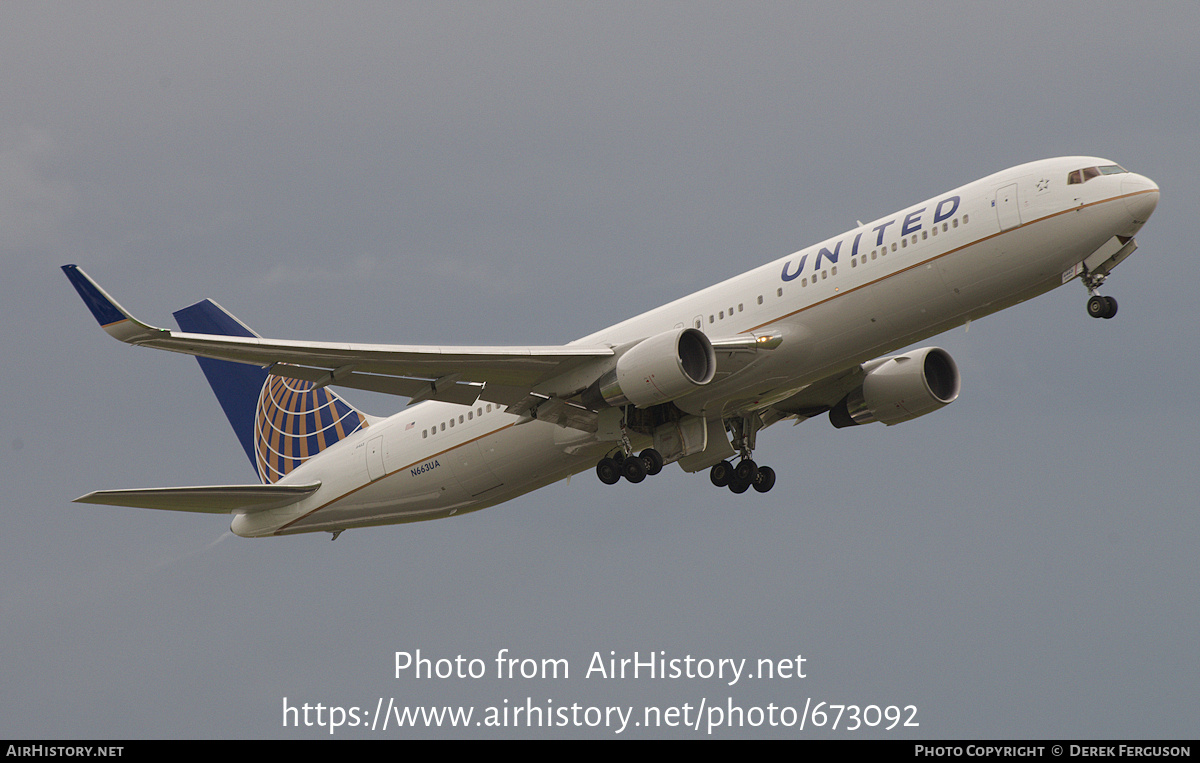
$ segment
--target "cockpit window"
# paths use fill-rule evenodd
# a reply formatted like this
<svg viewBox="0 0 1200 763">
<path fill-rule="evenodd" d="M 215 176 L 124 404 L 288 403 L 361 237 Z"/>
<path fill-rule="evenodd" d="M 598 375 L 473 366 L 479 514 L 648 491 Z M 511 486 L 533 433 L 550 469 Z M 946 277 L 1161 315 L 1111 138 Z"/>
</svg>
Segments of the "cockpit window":
<svg viewBox="0 0 1200 763">
<path fill-rule="evenodd" d="M 1118 165 L 1104 165 L 1106 166 L 1091 167 L 1073 171 L 1068 174 L 1068 185 L 1073 184 L 1080 184 L 1098 176 L 1103 175 L 1122 174 L 1128 171 Z"/>
</svg>

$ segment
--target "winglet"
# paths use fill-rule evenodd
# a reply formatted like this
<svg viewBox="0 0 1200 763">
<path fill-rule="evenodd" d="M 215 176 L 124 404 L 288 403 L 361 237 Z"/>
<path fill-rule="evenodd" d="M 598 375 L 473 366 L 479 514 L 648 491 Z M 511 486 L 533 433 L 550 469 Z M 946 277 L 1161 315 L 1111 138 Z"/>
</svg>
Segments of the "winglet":
<svg viewBox="0 0 1200 763">
<path fill-rule="evenodd" d="M 100 325 L 107 333 L 123 342 L 136 343 L 154 336 L 170 332 L 147 325 L 136 319 L 110 296 L 81 269 L 72 263 L 61 267 L 64 272 Z"/>
</svg>

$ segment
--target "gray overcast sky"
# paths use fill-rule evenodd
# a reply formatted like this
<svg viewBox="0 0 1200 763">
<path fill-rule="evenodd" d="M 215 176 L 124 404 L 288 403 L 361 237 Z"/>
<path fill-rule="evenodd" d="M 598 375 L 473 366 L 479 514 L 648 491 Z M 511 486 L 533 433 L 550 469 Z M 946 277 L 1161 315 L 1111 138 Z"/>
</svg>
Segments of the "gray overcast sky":
<svg viewBox="0 0 1200 763">
<path fill-rule="evenodd" d="M 1196 3 L 444 3 L 72 3 L 0 5 L 0 303 L 6 316 L 0 382 L 9 398 L 0 431 L 3 533 L 0 545 L 0 737 L 306 737 L 327 733 L 282 727 L 282 702 L 374 707 L 381 696 L 409 704 L 544 705 L 801 705 L 812 702 L 918 706 L 916 737 L 1195 737 L 1200 661 L 1197 353 L 1195 246 L 1188 244 L 1199 197 Z M 268 337 L 400 343 L 560 344 L 952 187 L 1022 161 L 1078 153 L 1104 156 L 1158 181 L 1163 197 L 1133 256 L 1108 282 L 1122 309 L 1116 321 L 1089 320 L 1078 283 L 938 338 L 964 373 L 963 395 L 949 409 L 901 426 L 834 430 L 821 420 L 766 431 L 756 455 L 781 473 L 772 494 L 738 498 L 674 467 L 640 486 L 602 486 L 590 472 L 483 513 L 425 524 L 255 541 L 228 536 L 225 518 L 71 504 L 90 489 L 253 481 L 253 473 L 192 358 L 123 347 L 101 333 L 57 266 L 76 261 L 137 314 L 166 325 L 172 310 L 210 296 Z M 669 657 L 806 659 L 806 679 L 740 681 L 583 678 L 592 654 L 663 651 Z M 517 657 L 568 659 L 568 680 L 394 679 L 393 652 L 490 660 L 504 647 Z M 470 728 L 468 736 L 614 736 L 608 729 L 495 730 Z M 373 414 L 395 413 L 402 400 L 347 394 Z M 723 736 L 800 736 L 796 729 L 741 727 Z M 688 729 L 631 729 L 621 736 L 704 736 Z M 387 732 L 387 736 L 453 736 L 451 730 Z M 385 736 L 342 728 L 345 739 Z"/>
</svg>

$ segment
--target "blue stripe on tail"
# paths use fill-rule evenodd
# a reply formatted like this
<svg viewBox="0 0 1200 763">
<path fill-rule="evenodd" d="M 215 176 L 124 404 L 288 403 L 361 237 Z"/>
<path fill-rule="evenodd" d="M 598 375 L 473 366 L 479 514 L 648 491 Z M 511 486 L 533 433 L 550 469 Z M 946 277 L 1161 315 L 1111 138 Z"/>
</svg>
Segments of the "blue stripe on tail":
<svg viewBox="0 0 1200 763">
<path fill-rule="evenodd" d="M 313 456 L 368 424 L 366 417 L 329 389 L 311 390 L 312 383 L 272 375 L 258 366 L 197 357 L 203 371 L 262 483 L 273 483 Z M 254 337 L 258 335 L 210 299 L 204 300 L 174 313 L 178 325 L 184 332 L 216 335 Z"/>
</svg>

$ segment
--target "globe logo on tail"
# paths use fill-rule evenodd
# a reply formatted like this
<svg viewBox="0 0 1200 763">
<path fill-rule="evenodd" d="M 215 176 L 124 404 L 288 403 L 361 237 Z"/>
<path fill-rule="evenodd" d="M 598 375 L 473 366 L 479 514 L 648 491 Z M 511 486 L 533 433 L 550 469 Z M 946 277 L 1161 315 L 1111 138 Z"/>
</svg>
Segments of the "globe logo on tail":
<svg viewBox="0 0 1200 763">
<path fill-rule="evenodd" d="M 274 483 L 326 448 L 368 425 L 367 419 L 338 396 L 326 388 L 312 390 L 313 383 L 268 374 L 264 381 L 257 403 L 255 418 L 255 446 L 257 470 L 262 483 Z"/>
</svg>

